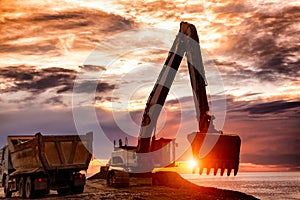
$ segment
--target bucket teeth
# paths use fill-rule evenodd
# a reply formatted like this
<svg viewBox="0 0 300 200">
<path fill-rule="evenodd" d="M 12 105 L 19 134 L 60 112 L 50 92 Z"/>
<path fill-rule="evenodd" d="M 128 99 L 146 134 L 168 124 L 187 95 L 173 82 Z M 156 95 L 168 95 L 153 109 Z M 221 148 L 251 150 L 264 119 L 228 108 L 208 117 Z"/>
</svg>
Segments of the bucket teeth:
<svg viewBox="0 0 300 200">
<path fill-rule="evenodd" d="M 231 170 L 231 168 L 228 168 L 227 171 L 227 176 L 230 176 Z"/>
<path fill-rule="evenodd" d="M 227 177 L 228 175 L 229 177 L 231 173 L 233 173 L 235 177 L 237 175 L 239 167 L 238 163 L 234 163 L 230 161 L 225 161 L 221 162 L 218 162 L 214 164 L 203 165 L 200 167 L 199 168 L 199 173 L 200 175 L 204 174 L 208 175 L 213 174 L 215 177 L 218 173 L 219 172 L 220 176 L 223 176 L 226 170 Z M 219 168 L 220 169 L 220 173 L 219 170 Z M 193 171 L 194 173 L 194 170 Z"/>
<path fill-rule="evenodd" d="M 218 171 L 218 168 L 214 168 L 214 176 L 216 176 Z"/>
<path fill-rule="evenodd" d="M 223 166 L 221 169 L 220 175 L 223 176 L 225 169 Z"/>
<path fill-rule="evenodd" d="M 234 176 L 236 176 L 238 172 L 238 166 L 234 168 Z"/>
<path fill-rule="evenodd" d="M 220 167 L 219 163 L 215 163 L 214 168 L 214 176 L 216 176 L 218 172 L 218 170 Z"/>
<path fill-rule="evenodd" d="M 194 175 L 196 171 L 196 167 L 194 167 L 192 171 L 192 172 Z"/>
<path fill-rule="evenodd" d="M 203 171 L 203 168 L 200 168 L 199 170 L 199 174 L 202 175 Z"/>
<path fill-rule="evenodd" d="M 206 174 L 209 175 L 210 173 L 211 168 L 207 168 Z"/>
</svg>

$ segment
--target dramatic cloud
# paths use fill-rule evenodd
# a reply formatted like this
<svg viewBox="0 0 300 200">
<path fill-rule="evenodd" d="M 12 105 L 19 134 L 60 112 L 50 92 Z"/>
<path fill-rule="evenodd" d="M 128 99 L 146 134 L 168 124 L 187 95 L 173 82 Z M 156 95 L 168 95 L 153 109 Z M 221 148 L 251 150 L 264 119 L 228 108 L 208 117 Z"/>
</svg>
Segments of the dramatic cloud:
<svg viewBox="0 0 300 200">
<path fill-rule="evenodd" d="M 9 81 L 12 83 L 2 90 L 2 93 L 11 92 L 16 92 L 21 90 L 28 91 L 34 94 L 38 94 L 44 92 L 49 89 L 57 88 L 56 92 L 59 94 L 73 91 L 73 85 L 78 71 L 68 69 L 60 68 L 49 68 L 37 69 L 33 67 L 27 66 L 19 66 L 17 67 L 12 67 L 0 68 L 0 77 L 4 78 L 1 84 L 6 85 L 7 81 Z M 93 81 L 84 81 L 76 88 L 76 92 L 83 93 L 89 93 L 93 91 Z M 97 82 L 97 86 L 96 92 L 101 93 L 115 88 L 115 86 L 107 83 Z"/>
<path fill-rule="evenodd" d="M 231 27 L 232 31 L 236 28 L 237 32 L 228 33 L 224 39 L 225 48 L 221 48 L 217 51 L 223 50 L 225 54 L 231 54 L 234 60 L 242 60 L 250 62 L 251 64 L 242 68 L 247 69 L 247 74 L 253 78 L 258 78 L 263 81 L 269 81 L 273 82 L 285 79 L 294 79 L 299 77 L 299 56 L 299 37 L 297 37 L 299 30 L 297 25 L 300 11 L 300 7 L 287 7 L 279 11 L 269 12 L 262 12 L 257 10 L 251 14 L 251 17 L 243 19 L 238 27 Z M 236 67 L 236 63 L 232 62 L 233 66 L 237 69 L 236 73 L 241 74 L 245 74 L 240 72 L 242 66 Z M 219 17 L 226 17 L 223 12 Z"/>
<path fill-rule="evenodd" d="M 271 102 L 254 105 L 249 107 L 243 110 L 250 112 L 248 113 L 251 114 L 269 114 L 271 113 L 276 114 L 281 113 L 289 109 L 296 108 L 300 111 L 300 102 L 294 102 L 278 101 L 274 101 L 276 102 Z"/>
<path fill-rule="evenodd" d="M 38 94 L 44 92 L 48 89 L 59 87 L 61 88 L 57 90 L 57 93 L 60 93 L 64 91 L 72 90 L 73 82 L 76 76 L 76 71 L 68 69 L 60 68 L 52 68 L 36 69 L 35 67 L 27 66 L 9 66 L 11 67 L 0 68 L 0 76 L 2 79 L 1 83 L 6 87 L 0 92 L 4 93 L 9 92 L 15 92 L 23 90 L 24 91 L 28 91 L 34 94 Z M 68 90 L 65 89 L 68 88 Z"/>
<path fill-rule="evenodd" d="M 131 29 L 138 26 L 134 21 L 112 13 L 108 13 L 104 10 L 92 8 L 83 7 L 75 3 L 67 3 L 63 1 L 40 2 L 35 0 L 13 1 L 4 0 L 0 2 L 0 52 L 1 60 L 5 60 L 5 63 L 0 63 L 0 67 L 10 66 L 25 65 L 48 67 L 59 67 L 76 69 L 83 64 L 93 49 L 102 42 L 113 35 L 123 31 Z"/>
<path fill-rule="evenodd" d="M 46 10 L 42 9 L 37 12 L 29 12 L 18 17 L 8 16 L 4 18 L 1 27 L 0 41 L 1 43 L 0 54 L 9 53 L 16 53 L 28 55 L 38 55 L 57 56 L 63 54 L 72 49 L 89 49 L 107 37 L 107 33 L 113 34 L 132 27 L 133 22 L 116 15 L 106 13 L 100 10 L 75 8 L 60 11 Z M 10 8 L 16 13 L 22 12 L 21 10 Z M 2 8 L 2 14 L 8 12 Z"/>
<path fill-rule="evenodd" d="M 81 66 L 78 67 L 83 71 L 88 72 L 97 72 L 106 70 L 106 67 L 102 66 L 92 65 L 83 65 Z"/>
<path fill-rule="evenodd" d="M 81 82 L 78 86 L 74 88 L 76 93 L 90 93 L 95 91 L 100 93 L 103 92 L 107 92 L 112 90 L 116 87 L 113 85 L 111 85 L 107 83 L 99 83 L 92 81 L 83 81 L 85 82 Z M 94 88 L 95 84 L 97 84 L 96 89 Z"/>
<path fill-rule="evenodd" d="M 48 104 L 53 105 L 64 105 L 63 99 L 62 96 L 55 96 L 53 97 L 52 97 L 48 99 L 46 99 L 44 103 L 50 105 Z"/>
</svg>

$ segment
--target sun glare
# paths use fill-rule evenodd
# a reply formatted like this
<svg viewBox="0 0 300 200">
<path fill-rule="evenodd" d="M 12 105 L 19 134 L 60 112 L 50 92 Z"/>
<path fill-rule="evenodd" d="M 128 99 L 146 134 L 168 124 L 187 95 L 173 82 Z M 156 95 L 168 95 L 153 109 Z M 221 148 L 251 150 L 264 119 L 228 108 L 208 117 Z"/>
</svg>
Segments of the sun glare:
<svg viewBox="0 0 300 200">
<path fill-rule="evenodd" d="M 189 163 L 189 167 L 192 168 L 196 167 L 196 162 L 194 160 L 190 160 Z"/>
</svg>

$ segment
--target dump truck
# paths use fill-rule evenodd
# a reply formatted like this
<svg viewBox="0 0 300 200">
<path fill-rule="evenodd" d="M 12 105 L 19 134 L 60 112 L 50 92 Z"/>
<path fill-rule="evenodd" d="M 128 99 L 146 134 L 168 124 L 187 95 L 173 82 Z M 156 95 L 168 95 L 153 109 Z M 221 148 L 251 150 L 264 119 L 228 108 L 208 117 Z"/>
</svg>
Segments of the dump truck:
<svg viewBox="0 0 300 200">
<path fill-rule="evenodd" d="M 174 159 L 175 152 L 174 145 L 175 138 L 156 138 L 156 127 L 159 116 L 183 57 L 186 56 L 191 85 L 193 92 L 196 114 L 196 118 L 198 122 L 198 131 L 186 135 L 189 141 L 193 152 L 193 157 L 196 163 L 196 168 L 199 169 L 199 174 L 202 174 L 204 168 L 209 172 L 213 168 L 215 175 L 220 168 L 220 175 L 223 175 L 226 169 L 228 177 L 234 168 L 234 175 L 238 173 L 241 141 L 239 135 L 225 134 L 220 130 L 216 130 L 213 123 L 214 116 L 209 113 L 209 106 L 206 89 L 207 83 L 205 73 L 197 31 L 195 25 L 185 22 L 181 22 L 179 31 L 170 50 L 167 58 L 154 87 L 148 98 L 141 123 L 137 146 L 121 145 L 114 149 L 107 175 L 107 184 L 113 186 L 128 186 L 128 173 L 151 172 L 154 168 L 159 167 L 169 166 Z M 203 149 L 208 150 L 203 154 Z"/>
<path fill-rule="evenodd" d="M 13 192 L 18 192 L 18 195 L 23 198 L 31 198 L 37 196 L 48 194 L 52 190 L 56 190 L 59 195 L 63 195 L 73 193 L 82 193 L 84 189 L 86 178 L 84 171 L 88 169 L 89 164 L 92 157 L 92 151 L 93 133 L 91 132 L 84 135 L 43 135 L 40 133 L 31 136 L 23 135 L 7 136 L 7 144 L 2 148 L 0 153 L 1 169 L 1 177 L 2 185 L 4 188 L 5 197 L 11 197 Z"/>
</svg>

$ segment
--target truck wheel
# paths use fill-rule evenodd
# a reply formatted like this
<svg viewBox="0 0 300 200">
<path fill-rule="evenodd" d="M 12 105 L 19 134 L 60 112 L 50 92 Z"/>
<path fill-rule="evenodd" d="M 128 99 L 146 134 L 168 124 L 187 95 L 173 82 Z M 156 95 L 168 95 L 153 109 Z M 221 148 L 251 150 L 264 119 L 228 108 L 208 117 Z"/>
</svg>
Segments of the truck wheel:
<svg viewBox="0 0 300 200">
<path fill-rule="evenodd" d="M 68 195 L 70 193 L 70 189 L 66 188 L 62 188 L 64 189 L 58 189 L 57 191 L 58 195 L 62 195 L 60 196 L 64 195 Z"/>
<path fill-rule="evenodd" d="M 11 198 L 12 196 L 12 192 L 11 191 L 7 191 L 7 188 L 4 188 L 5 196 L 5 198 Z"/>
<path fill-rule="evenodd" d="M 28 199 L 32 197 L 33 196 L 33 192 L 32 181 L 30 176 L 28 176 L 26 180 L 25 187 L 25 197 Z"/>
<path fill-rule="evenodd" d="M 4 188 L 5 198 L 11 198 L 12 196 L 12 192 L 11 191 L 7 191 L 7 188 L 6 187 Z"/>
<path fill-rule="evenodd" d="M 8 187 L 8 180 L 7 179 L 9 178 L 5 177 L 4 180 L 4 188 L 5 198 L 10 198 L 12 196 L 12 192 L 8 190 L 7 185 Z"/>
<path fill-rule="evenodd" d="M 37 198 L 43 197 L 45 195 L 49 194 L 50 191 L 48 190 L 39 190 L 34 192 L 34 197 Z"/>
<path fill-rule="evenodd" d="M 25 198 L 26 197 L 25 192 L 25 184 L 24 177 L 21 177 L 19 181 L 19 188 L 18 186 L 19 190 L 19 196 L 23 198 Z"/>
<path fill-rule="evenodd" d="M 78 194 L 83 193 L 84 189 L 84 186 L 76 186 L 78 187 L 73 187 L 72 190 L 73 195 L 74 194 Z"/>
</svg>

